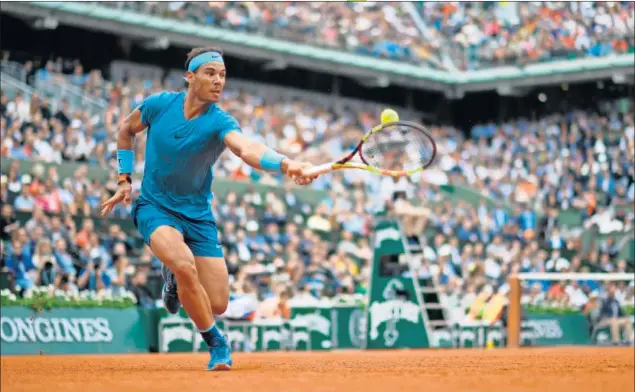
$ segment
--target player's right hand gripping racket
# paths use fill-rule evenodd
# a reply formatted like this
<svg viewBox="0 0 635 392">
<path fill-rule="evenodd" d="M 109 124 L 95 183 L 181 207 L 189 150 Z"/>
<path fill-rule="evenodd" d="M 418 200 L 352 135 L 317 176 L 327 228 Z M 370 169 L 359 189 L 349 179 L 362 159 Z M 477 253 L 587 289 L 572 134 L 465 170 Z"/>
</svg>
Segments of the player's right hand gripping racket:
<svg viewBox="0 0 635 392">
<path fill-rule="evenodd" d="M 427 168 L 433 161 L 436 155 L 436 144 L 425 128 L 415 123 L 403 121 L 398 121 L 378 125 L 365 134 L 355 149 L 343 158 L 334 162 L 312 167 L 302 172 L 306 176 L 315 176 L 341 169 L 360 169 L 387 176 L 398 177 L 410 176 Z M 360 161 L 353 161 L 357 154 Z"/>
</svg>

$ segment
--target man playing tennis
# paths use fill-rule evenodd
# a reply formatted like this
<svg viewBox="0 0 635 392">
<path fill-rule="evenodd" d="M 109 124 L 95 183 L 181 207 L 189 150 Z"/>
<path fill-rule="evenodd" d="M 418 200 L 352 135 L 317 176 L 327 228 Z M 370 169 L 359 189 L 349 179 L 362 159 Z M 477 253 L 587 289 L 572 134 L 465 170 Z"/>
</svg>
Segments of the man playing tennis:
<svg viewBox="0 0 635 392">
<path fill-rule="evenodd" d="M 244 136 L 236 119 L 216 105 L 224 88 L 226 73 L 221 50 L 213 48 L 197 48 L 188 53 L 186 64 L 187 92 L 163 92 L 148 97 L 126 118 L 119 131 L 117 145 L 119 187 L 115 195 L 103 204 L 102 215 L 108 214 L 119 202 L 131 203 L 131 175 L 134 163 L 133 143 L 135 135 L 147 128 L 146 162 L 140 195 L 133 205 L 132 214 L 135 225 L 158 259 L 163 263 L 162 274 L 164 279 L 163 300 L 167 310 L 175 315 L 179 310 L 181 303 L 208 345 L 211 357 L 207 370 L 230 370 L 232 363 L 228 343 L 215 325 L 214 316 L 225 312 L 229 298 L 228 274 L 211 208 L 212 167 L 226 147 L 253 168 L 285 174 L 301 185 L 308 184 L 316 177 L 302 176 L 302 170 L 311 166 L 307 163 L 296 162 Z"/>
</svg>

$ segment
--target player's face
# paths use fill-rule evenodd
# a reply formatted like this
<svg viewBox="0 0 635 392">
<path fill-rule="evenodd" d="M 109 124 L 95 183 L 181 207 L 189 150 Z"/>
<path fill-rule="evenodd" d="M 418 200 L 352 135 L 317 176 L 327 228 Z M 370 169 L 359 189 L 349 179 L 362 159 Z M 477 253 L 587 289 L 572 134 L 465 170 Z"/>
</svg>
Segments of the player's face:
<svg viewBox="0 0 635 392">
<path fill-rule="evenodd" d="M 225 66 L 220 63 L 209 63 L 203 65 L 194 73 L 188 73 L 188 79 L 190 88 L 193 88 L 196 95 L 200 100 L 208 102 L 218 102 L 220 98 L 225 85 L 226 71 Z"/>
</svg>

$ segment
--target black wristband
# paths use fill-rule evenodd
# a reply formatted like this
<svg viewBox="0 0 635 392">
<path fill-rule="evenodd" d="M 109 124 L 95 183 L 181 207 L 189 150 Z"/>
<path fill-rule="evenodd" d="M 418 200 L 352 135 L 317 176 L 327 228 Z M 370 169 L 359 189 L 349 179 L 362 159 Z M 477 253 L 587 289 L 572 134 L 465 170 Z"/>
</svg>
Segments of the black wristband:
<svg viewBox="0 0 635 392">
<path fill-rule="evenodd" d="M 130 174 L 119 174 L 117 184 L 120 185 L 125 182 L 128 182 L 130 185 L 131 183 L 131 178 Z"/>
</svg>

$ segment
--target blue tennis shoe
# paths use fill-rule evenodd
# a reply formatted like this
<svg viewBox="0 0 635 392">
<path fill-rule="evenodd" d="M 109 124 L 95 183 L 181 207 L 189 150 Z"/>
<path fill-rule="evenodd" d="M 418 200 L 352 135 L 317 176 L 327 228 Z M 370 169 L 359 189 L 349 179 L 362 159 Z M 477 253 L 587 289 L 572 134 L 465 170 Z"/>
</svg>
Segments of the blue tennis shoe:
<svg viewBox="0 0 635 392">
<path fill-rule="evenodd" d="M 206 370 L 218 371 L 223 370 L 230 370 L 232 366 L 231 354 L 227 339 L 226 337 L 218 337 L 214 338 L 212 346 L 209 349 L 211 357 Z"/>
<path fill-rule="evenodd" d="M 164 281 L 162 292 L 162 299 L 165 309 L 171 314 L 176 314 L 179 312 L 181 305 L 178 295 L 177 288 L 177 283 L 173 273 L 172 274 L 171 270 L 164 265 L 161 265 L 161 274 Z"/>
</svg>

